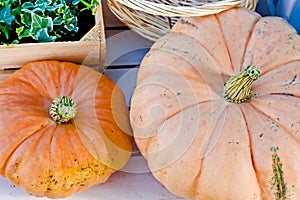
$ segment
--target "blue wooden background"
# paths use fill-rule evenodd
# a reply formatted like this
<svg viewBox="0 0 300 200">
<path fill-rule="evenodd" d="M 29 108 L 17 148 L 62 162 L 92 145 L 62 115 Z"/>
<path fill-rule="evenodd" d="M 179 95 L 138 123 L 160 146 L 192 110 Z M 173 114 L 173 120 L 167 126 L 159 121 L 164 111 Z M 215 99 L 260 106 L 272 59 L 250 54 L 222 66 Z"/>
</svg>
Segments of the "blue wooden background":
<svg viewBox="0 0 300 200">
<path fill-rule="evenodd" d="M 298 32 L 299 35 L 300 33 L 300 0 L 259 0 L 256 10 L 259 13 L 263 16 L 278 16 L 282 17 L 288 21 Z"/>
</svg>

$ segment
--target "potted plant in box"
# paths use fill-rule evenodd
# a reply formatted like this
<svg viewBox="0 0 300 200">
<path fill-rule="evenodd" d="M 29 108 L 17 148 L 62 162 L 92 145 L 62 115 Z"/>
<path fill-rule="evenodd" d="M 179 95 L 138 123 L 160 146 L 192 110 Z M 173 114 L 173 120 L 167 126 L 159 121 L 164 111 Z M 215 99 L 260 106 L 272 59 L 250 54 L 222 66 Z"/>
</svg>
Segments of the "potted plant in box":
<svg viewBox="0 0 300 200">
<path fill-rule="evenodd" d="M 69 61 L 91 65 L 97 65 L 103 62 L 105 46 L 101 3 L 97 0 L 33 0 L 29 1 L 15 0 L 5 0 L 0 2 L 0 69 L 18 68 L 28 62 L 35 60 L 47 60 L 51 59 Z"/>
</svg>

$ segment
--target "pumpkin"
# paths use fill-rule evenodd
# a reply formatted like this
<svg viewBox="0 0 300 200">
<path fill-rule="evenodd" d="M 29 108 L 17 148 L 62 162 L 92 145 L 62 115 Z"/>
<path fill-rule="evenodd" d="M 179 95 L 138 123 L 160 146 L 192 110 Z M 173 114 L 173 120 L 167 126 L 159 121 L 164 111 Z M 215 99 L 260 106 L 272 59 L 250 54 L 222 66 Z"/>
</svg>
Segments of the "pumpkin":
<svg viewBox="0 0 300 200">
<path fill-rule="evenodd" d="M 300 39 L 295 30 L 283 19 L 276 17 L 263 17 L 252 11 L 242 8 L 236 8 L 213 15 L 201 17 L 180 18 L 170 33 L 156 41 L 142 61 L 138 74 L 136 88 L 132 97 L 130 117 L 134 138 L 140 151 L 147 160 L 151 172 L 167 189 L 177 195 L 190 199 L 213 200 L 295 199 L 300 199 L 300 144 L 300 81 Z"/>
<path fill-rule="evenodd" d="M 52 198 L 67 197 L 77 192 L 82 191 L 96 184 L 104 183 L 112 174 L 126 164 L 131 154 L 132 142 L 131 130 L 129 122 L 128 106 L 120 89 L 106 76 L 88 67 L 67 62 L 51 61 L 36 61 L 28 64 L 11 75 L 0 84 L 0 174 L 6 177 L 11 183 L 20 187 L 34 196 L 46 196 Z"/>
</svg>

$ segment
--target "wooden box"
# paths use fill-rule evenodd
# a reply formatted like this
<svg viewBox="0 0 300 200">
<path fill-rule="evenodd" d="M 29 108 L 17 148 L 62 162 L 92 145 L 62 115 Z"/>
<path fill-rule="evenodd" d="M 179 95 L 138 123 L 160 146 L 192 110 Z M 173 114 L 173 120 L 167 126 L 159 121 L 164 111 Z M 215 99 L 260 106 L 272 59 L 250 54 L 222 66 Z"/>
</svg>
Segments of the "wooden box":
<svg viewBox="0 0 300 200">
<path fill-rule="evenodd" d="M 32 61 L 43 60 L 53 60 L 68 61 L 86 65 L 93 67 L 98 71 L 102 71 L 105 60 L 106 45 L 102 9 L 101 1 L 98 6 L 96 15 L 95 16 L 95 26 L 78 41 L 55 42 L 43 43 L 30 43 L 6 45 L 0 45 L 0 82 L 2 82 L 9 74 L 23 66 L 27 63 Z"/>
</svg>

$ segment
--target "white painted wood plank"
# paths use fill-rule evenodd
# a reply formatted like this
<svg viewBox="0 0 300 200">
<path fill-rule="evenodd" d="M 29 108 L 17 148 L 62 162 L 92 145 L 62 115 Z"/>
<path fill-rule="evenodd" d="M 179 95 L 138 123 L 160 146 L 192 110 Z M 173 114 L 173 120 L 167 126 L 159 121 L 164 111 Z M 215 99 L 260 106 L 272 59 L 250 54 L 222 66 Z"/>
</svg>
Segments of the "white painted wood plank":
<svg viewBox="0 0 300 200">
<path fill-rule="evenodd" d="M 183 200 L 183 198 L 178 197 L 172 194 L 166 190 L 164 186 L 157 181 L 149 171 L 145 159 L 142 157 L 132 157 L 125 167 L 121 170 L 113 174 L 106 183 L 96 185 L 82 192 L 73 194 L 73 195 L 66 198 L 58 198 L 58 200 L 127 200 Z M 28 194 L 18 187 L 15 186 L 8 182 L 4 177 L 0 177 L 0 199 L 11 200 L 50 200 L 45 197 L 41 197 L 37 198 Z"/>
<path fill-rule="evenodd" d="M 163 188 L 163 186 L 155 180 L 151 173 L 141 173 L 133 174 L 120 171 L 111 176 L 109 180 L 105 184 L 96 185 L 82 192 L 78 193 L 66 198 L 58 199 L 59 200 L 121 200 L 178 200 L 182 199 L 171 194 Z M 5 179 L 2 177 L 0 177 L 0 195 L 1 199 L 10 200 L 50 200 L 46 197 L 38 198 L 30 195 L 26 193 L 19 188 L 12 185 Z"/>
<path fill-rule="evenodd" d="M 110 69 L 105 71 L 104 73 L 113 81 L 119 86 L 125 96 L 126 102 L 129 107 L 130 105 L 130 100 L 136 85 L 136 77 L 138 72 L 138 68 L 131 68 L 133 69 L 127 68 L 123 68 L 125 69 Z"/>
<path fill-rule="evenodd" d="M 101 199 L 106 200 L 167 200 L 181 200 L 182 198 L 177 197 L 167 192 L 157 192 L 162 190 L 163 186 L 158 183 L 153 177 L 151 173 L 137 174 L 133 175 L 128 173 L 122 172 L 117 172 L 111 176 L 111 177 L 106 183 L 99 185 L 94 186 L 80 193 L 78 193 L 63 199 L 68 200 L 97 200 Z M 36 199 L 45 200 L 49 198 L 38 198 L 31 196 L 27 194 L 23 191 L 16 187 L 10 184 L 6 180 L 1 177 L 0 180 L 0 185 L 2 186 L 0 189 L 1 199 L 10 200 L 38 200 Z"/>
<path fill-rule="evenodd" d="M 112 30 L 108 36 L 107 34 L 106 43 L 106 61 L 105 66 L 132 66 L 139 65 L 145 55 L 149 50 L 149 49 L 153 44 L 153 42 L 146 39 L 131 30 Z"/>
</svg>

